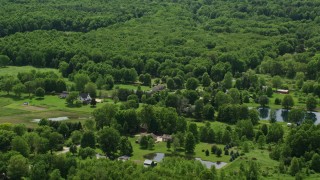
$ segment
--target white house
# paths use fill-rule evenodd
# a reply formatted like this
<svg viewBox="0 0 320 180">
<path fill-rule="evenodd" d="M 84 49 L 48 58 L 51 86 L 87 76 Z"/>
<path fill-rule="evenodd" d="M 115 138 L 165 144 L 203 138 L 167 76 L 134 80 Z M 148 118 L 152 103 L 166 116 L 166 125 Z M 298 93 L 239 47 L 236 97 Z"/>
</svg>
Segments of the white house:
<svg viewBox="0 0 320 180">
<path fill-rule="evenodd" d="M 79 99 L 80 101 L 90 103 L 92 99 L 89 94 L 90 93 L 82 93 L 79 95 Z"/>
</svg>

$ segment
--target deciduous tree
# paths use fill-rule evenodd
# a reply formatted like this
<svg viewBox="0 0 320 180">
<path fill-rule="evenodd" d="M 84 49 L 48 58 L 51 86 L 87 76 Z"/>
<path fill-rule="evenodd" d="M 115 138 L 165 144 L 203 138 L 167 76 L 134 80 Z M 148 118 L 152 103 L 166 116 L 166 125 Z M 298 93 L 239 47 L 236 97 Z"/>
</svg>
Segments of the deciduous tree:
<svg viewBox="0 0 320 180">
<path fill-rule="evenodd" d="M 98 141 L 102 150 L 109 156 L 110 156 L 117 152 L 120 140 L 120 135 L 118 131 L 111 127 L 105 127 L 99 131 L 99 139 Z"/>
</svg>

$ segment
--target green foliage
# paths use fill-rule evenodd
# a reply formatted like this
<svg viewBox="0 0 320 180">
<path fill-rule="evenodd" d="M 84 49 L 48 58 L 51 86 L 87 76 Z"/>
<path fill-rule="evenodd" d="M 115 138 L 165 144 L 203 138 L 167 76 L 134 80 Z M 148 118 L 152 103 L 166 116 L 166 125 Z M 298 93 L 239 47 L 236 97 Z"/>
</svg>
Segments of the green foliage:
<svg viewBox="0 0 320 180">
<path fill-rule="evenodd" d="M 110 156 L 117 152 L 120 141 L 120 135 L 118 131 L 111 127 L 105 127 L 99 131 L 99 137 L 98 141 L 101 148 L 108 156 Z"/>
<path fill-rule="evenodd" d="M 10 65 L 11 61 L 9 57 L 5 55 L 0 55 L 0 67 L 7 67 L 5 66 Z"/>
<path fill-rule="evenodd" d="M 317 172 L 320 172 L 320 158 L 319 154 L 315 153 L 312 157 L 311 163 L 311 167 L 310 168 Z"/>
<path fill-rule="evenodd" d="M 12 150 L 19 152 L 19 153 L 25 157 L 28 157 L 29 156 L 30 148 L 29 150 L 29 145 L 27 143 L 22 137 L 18 136 L 14 138 L 11 143 Z"/>
<path fill-rule="evenodd" d="M 291 95 L 285 95 L 282 101 L 282 105 L 285 109 L 289 109 L 294 105 L 294 101 Z"/>
<path fill-rule="evenodd" d="M 81 142 L 81 147 L 84 148 L 89 147 L 94 149 L 95 147 L 96 139 L 95 135 L 93 131 L 87 131 L 82 135 Z"/>
<path fill-rule="evenodd" d="M 240 137 L 244 136 L 249 139 L 252 139 L 254 136 L 253 124 L 252 123 L 250 120 L 241 120 L 237 122 L 236 127 L 236 132 L 238 133 L 238 137 Z"/>
<path fill-rule="evenodd" d="M 198 142 L 199 140 L 199 134 L 197 124 L 193 123 L 190 123 L 188 129 L 189 133 L 190 131 L 194 137 L 195 142 Z"/>
<path fill-rule="evenodd" d="M 63 178 L 61 176 L 59 169 L 54 169 L 49 175 L 49 180 L 62 180 Z"/>
<path fill-rule="evenodd" d="M 249 116 L 249 111 L 247 106 L 245 105 L 236 105 L 226 104 L 228 105 L 224 105 L 220 107 L 219 106 L 218 115 L 217 119 L 222 122 L 226 122 L 235 124 L 238 121 L 243 119 L 247 119 Z"/>
<path fill-rule="evenodd" d="M 63 142 L 64 144 L 64 139 L 62 135 L 56 132 L 53 132 L 49 134 L 49 149 L 51 150 L 51 154 L 53 150 L 62 150 Z"/>
<path fill-rule="evenodd" d="M 45 179 L 47 178 L 47 174 L 46 169 L 48 168 L 44 161 L 40 161 L 36 163 L 32 166 L 32 167 L 30 171 L 30 178 L 35 180 L 38 179 Z"/>
<path fill-rule="evenodd" d="M 196 100 L 195 103 L 195 109 L 194 114 L 195 112 L 195 116 L 197 119 L 201 119 L 203 114 L 204 105 L 203 100 L 199 99 L 201 100 Z"/>
<path fill-rule="evenodd" d="M 264 135 L 260 135 L 257 142 L 259 146 L 260 149 L 263 149 L 266 142 L 266 137 Z"/>
<path fill-rule="evenodd" d="M 7 172 L 8 170 L 8 176 L 12 179 L 17 179 L 17 180 L 27 176 L 29 171 L 29 166 L 28 159 L 27 159 L 20 155 L 16 155 L 11 157 L 8 163 L 8 167 Z"/>
<path fill-rule="evenodd" d="M 80 148 L 79 151 L 79 155 L 82 159 L 91 158 L 95 157 L 96 153 L 95 150 L 89 147 L 84 147 L 86 148 Z"/>
<path fill-rule="evenodd" d="M 293 109 L 289 112 L 288 119 L 289 121 L 295 123 L 301 123 L 304 119 L 305 115 L 305 111 L 302 109 Z"/>
<path fill-rule="evenodd" d="M 282 83 L 283 85 L 282 78 L 279 76 L 274 76 L 272 80 L 273 87 L 277 89 L 281 87 Z"/>
<path fill-rule="evenodd" d="M 268 96 L 264 95 L 263 95 L 259 97 L 259 103 L 263 108 L 267 105 L 269 104 L 269 100 Z"/>
<path fill-rule="evenodd" d="M 75 92 L 74 90 L 74 92 L 70 92 L 66 98 L 66 102 L 69 104 L 73 104 L 75 100 L 76 101 L 77 100 L 79 96 L 79 92 Z"/>
<path fill-rule="evenodd" d="M 175 89 L 175 83 L 173 79 L 172 78 L 168 78 L 166 79 L 167 87 L 168 89 L 173 90 Z"/>
<path fill-rule="evenodd" d="M 267 137 L 267 141 L 268 143 L 273 142 L 277 142 L 282 140 L 284 133 L 283 127 L 280 124 L 276 123 L 272 123 L 270 127 L 269 126 L 269 131 Z"/>
<path fill-rule="evenodd" d="M 232 102 L 232 98 L 227 94 L 223 93 L 225 92 L 220 91 L 216 93 L 214 101 L 215 105 L 215 106 L 217 109 L 221 106 L 225 104 L 231 103 Z"/>
<path fill-rule="evenodd" d="M 0 130 L 0 149 L 4 151 L 8 150 L 10 149 L 10 145 L 12 140 L 16 135 L 14 132 L 6 130 Z"/>
<path fill-rule="evenodd" d="M 173 146 L 175 151 L 184 149 L 187 153 L 198 152 L 194 145 L 198 140 L 210 143 L 234 143 L 240 147 L 239 138 L 252 140 L 254 136 L 259 148 L 263 148 L 264 142 L 280 144 L 274 145 L 268 144 L 272 150 L 269 155 L 287 165 L 291 158 L 300 157 L 312 165 L 319 159 L 312 154 L 320 148 L 317 127 L 304 122 L 300 127 L 282 128 L 283 124 L 277 124 L 273 110 L 271 114 L 271 125 L 254 130 L 254 125 L 259 124 L 257 111 L 248 109 L 243 103 L 250 103 L 250 97 L 264 108 L 269 104 L 268 98 L 275 99 L 276 105 L 282 105 L 286 109 L 292 109 L 289 115 L 289 121 L 301 122 L 305 113 L 299 110 L 305 101 L 308 112 L 317 108 L 317 98 L 320 94 L 319 80 L 320 75 L 319 40 L 319 1 L 300 2 L 271 0 L 267 2 L 207 0 L 201 1 L 104 1 L 50 1 L 10 0 L 0 2 L 0 65 L 3 76 L 0 80 L 1 91 L 8 93 L 2 97 L 9 99 L 11 91 L 15 93 L 14 101 L 22 102 L 23 93 L 32 93 L 39 94 L 69 91 L 69 95 L 66 99 L 71 112 L 55 105 L 42 104 L 47 110 L 36 114 L 42 117 L 43 113 L 49 116 L 51 109 L 68 114 L 83 109 L 87 112 L 86 107 L 74 108 L 73 104 L 82 105 L 82 101 L 77 101 L 80 92 L 88 92 L 92 97 L 96 97 L 96 89 L 101 90 L 101 98 L 105 95 L 112 96 L 116 105 L 108 102 L 103 107 L 92 110 L 96 124 L 89 120 L 76 132 L 71 125 L 43 120 L 39 123 L 40 127 L 30 133 L 19 127 L 0 129 L 0 150 L 9 156 L 11 148 L 26 156 L 32 153 L 31 165 L 25 163 L 31 179 L 151 179 L 155 177 L 162 179 L 215 179 L 215 175 L 200 164 L 179 159 L 165 159 L 157 168 L 145 170 L 130 162 L 121 163 L 116 161 L 88 159 L 67 160 L 74 155 L 45 155 L 40 162 L 38 155 L 49 151 L 61 150 L 65 140 L 67 145 L 80 143 L 88 152 L 81 150 L 80 157 L 93 157 L 96 146 L 95 134 L 98 130 L 100 148 L 109 155 L 133 154 L 130 141 L 119 135 L 132 135 L 138 132 L 140 127 L 156 134 L 174 134 Z M 136 83 L 138 76 L 141 83 L 149 87 L 153 84 L 166 83 L 169 90 L 177 90 L 174 94 L 165 90 L 151 93 L 140 89 L 136 91 L 127 89 L 125 84 L 113 91 L 114 83 Z M 199 130 L 196 124 L 191 123 L 185 136 L 190 116 L 199 119 L 214 120 L 214 110 L 218 111 L 217 120 L 230 124 L 231 128 L 225 130 L 207 124 Z M 243 168 L 243 174 L 239 173 L 239 178 L 259 179 L 259 166 L 251 162 L 248 168 Z M 294 89 L 294 97 L 301 97 L 294 108 L 293 98 L 287 94 L 281 102 L 282 95 L 273 95 L 271 86 L 275 88 L 285 88 Z M 25 72 L 26 66 L 58 68 L 61 74 L 46 72 L 47 70 Z M 141 138 L 144 149 L 152 149 L 158 146 L 150 139 Z M 29 174 L 17 172 L 15 178 L 8 165 L 9 178 L 18 179 Z M 11 158 L 1 158 L 1 172 L 5 172 L 7 161 Z M 23 122 L 24 116 L 2 117 L 3 121 L 9 119 L 14 123 L 19 117 Z M 3 113 L 19 106 L 12 104 L 1 109 Z M 22 67 L 23 72 L 11 70 L 10 64 Z M 233 178 L 228 176 L 221 169 L 221 179 Z M 314 95 L 314 97 L 302 97 L 300 90 L 304 93 Z M 30 100 L 30 104 L 39 105 L 38 100 Z M 263 170 L 263 175 L 270 173 L 269 167 Z M 294 172 L 297 178 L 301 178 L 301 172 Z M 30 152 L 24 151 L 25 146 L 29 146 Z M 139 103 L 150 104 L 139 107 Z M 317 167 L 309 166 L 316 171 Z"/>
<path fill-rule="evenodd" d="M 310 96 L 310 94 L 307 98 L 306 103 L 306 107 L 308 111 L 314 111 L 312 110 L 316 109 L 317 105 L 317 100 L 314 96 Z"/>
<path fill-rule="evenodd" d="M 199 85 L 199 81 L 195 78 L 190 78 L 188 79 L 187 80 L 186 85 L 186 89 L 190 90 L 194 90 L 197 89 L 198 85 Z"/>
<path fill-rule="evenodd" d="M 211 83 L 211 80 L 209 75 L 206 71 L 206 73 L 204 73 L 202 77 L 202 81 L 201 82 L 204 87 L 209 87 Z"/>
<path fill-rule="evenodd" d="M 140 138 L 140 142 L 139 142 L 141 150 L 142 149 L 147 149 L 148 145 L 148 138 L 149 140 L 148 136 L 143 136 Z"/>
<path fill-rule="evenodd" d="M 100 129 L 101 129 L 105 126 L 106 126 L 110 125 L 112 120 L 115 116 L 118 111 L 118 107 L 112 104 L 105 104 L 105 105 L 98 109 L 95 109 L 92 114 L 95 119 L 97 128 Z"/>
<path fill-rule="evenodd" d="M 224 77 L 223 82 L 223 84 L 226 89 L 230 89 L 232 86 L 232 80 L 233 78 L 231 72 L 227 72 Z"/>
<path fill-rule="evenodd" d="M 189 131 L 186 135 L 185 146 L 185 152 L 189 154 L 195 153 L 194 152 L 194 151 L 196 144 L 196 139 L 195 139 L 193 134 L 190 132 Z"/>
<path fill-rule="evenodd" d="M 74 76 L 75 87 L 76 85 L 76 90 L 80 91 L 80 92 L 84 91 L 85 86 L 90 80 L 89 76 L 86 74 L 81 74 L 79 73 Z"/>
<path fill-rule="evenodd" d="M 259 112 L 255 109 L 250 109 L 249 112 L 248 117 L 249 115 L 249 118 L 251 121 L 253 125 L 257 125 L 259 122 Z"/>
<path fill-rule="evenodd" d="M 289 172 L 291 176 L 295 176 L 300 170 L 301 169 L 298 158 L 294 157 L 293 159 L 292 157 L 291 163 L 289 168 Z"/>
<path fill-rule="evenodd" d="M 21 94 L 25 92 L 26 90 L 26 86 L 24 84 L 20 83 L 15 85 L 14 85 L 12 89 L 12 91 L 17 95 L 15 96 L 21 97 Z"/>
<path fill-rule="evenodd" d="M 85 85 L 84 90 L 84 92 L 87 93 L 89 93 L 90 97 L 94 98 L 98 95 L 96 93 L 97 89 L 97 85 L 95 83 L 89 82 Z"/>
<path fill-rule="evenodd" d="M 77 153 L 77 146 L 73 144 L 73 145 L 70 146 L 70 152 L 73 154 Z"/>
<path fill-rule="evenodd" d="M 210 104 L 206 104 L 203 108 L 203 113 L 202 111 L 203 118 L 209 120 L 213 120 L 214 118 L 215 110 L 214 112 L 214 107 Z"/>
<path fill-rule="evenodd" d="M 16 83 L 16 79 L 15 81 L 14 77 L 10 76 L 6 76 L 8 77 L 4 77 L 0 78 L 0 89 L 3 91 L 7 92 L 8 96 L 9 94 L 12 90 L 12 89 Z"/>
</svg>

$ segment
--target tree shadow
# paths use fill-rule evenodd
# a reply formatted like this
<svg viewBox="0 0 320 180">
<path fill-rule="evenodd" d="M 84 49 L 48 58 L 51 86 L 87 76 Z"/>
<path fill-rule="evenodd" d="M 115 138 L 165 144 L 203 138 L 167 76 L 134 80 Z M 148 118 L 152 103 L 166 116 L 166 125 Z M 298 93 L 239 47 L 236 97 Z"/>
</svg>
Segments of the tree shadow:
<svg viewBox="0 0 320 180">
<path fill-rule="evenodd" d="M 71 108 L 80 108 L 83 107 L 75 104 L 68 104 L 67 102 L 66 107 Z"/>
<path fill-rule="evenodd" d="M 29 96 L 18 96 L 11 94 L 3 94 L 5 95 L 0 95 L 0 97 L 5 98 L 9 98 L 15 101 L 18 101 L 30 99 L 31 101 L 32 97 L 29 98 Z"/>
</svg>

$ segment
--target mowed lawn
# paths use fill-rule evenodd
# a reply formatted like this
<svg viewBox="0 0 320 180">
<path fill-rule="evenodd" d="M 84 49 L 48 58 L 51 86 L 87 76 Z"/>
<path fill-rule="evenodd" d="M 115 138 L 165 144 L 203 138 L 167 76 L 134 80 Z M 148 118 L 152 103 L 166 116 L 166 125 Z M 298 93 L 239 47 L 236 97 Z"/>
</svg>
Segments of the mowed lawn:
<svg viewBox="0 0 320 180">
<path fill-rule="evenodd" d="M 138 137 L 139 136 L 135 136 L 129 138 L 133 148 L 133 156 L 132 154 L 131 160 L 142 164 L 145 159 L 144 156 L 153 153 L 160 153 L 173 154 L 174 148 L 172 142 L 170 150 L 166 148 L 166 142 L 159 142 L 155 143 L 154 147 L 152 150 L 146 149 L 141 149 L 139 144 L 135 142 Z M 229 162 L 230 156 L 228 155 L 224 155 L 224 150 L 220 158 L 210 152 L 209 156 L 205 156 L 205 150 L 207 150 L 211 151 L 212 144 L 204 143 L 201 142 L 196 145 L 195 152 L 193 155 L 187 155 L 189 157 L 200 158 L 203 160 L 215 162 L 219 161 L 224 162 Z M 183 152 L 175 152 L 175 154 L 181 156 L 185 156 L 186 154 Z M 224 146 L 225 145 L 218 144 L 217 146 L 223 150 Z M 233 151 L 236 152 L 236 148 L 232 148 Z"/>
<path fill-rule="evenodd" d="M 299 108 L 306 109 L 306 105 L 304 101 L 306 100 L 307 95 L 303 94 L 305 93 L 295 92 L 292 91 L 288 94 L 291 95 L 293 97 L 294 103 L 294 107 L 292 108 Z M 276 105 L 275 103 L 275 99 L 277 98 L 281 100 L 283 100 L 283 99 L 286 94 L 273 93 L 272 97 L 269 98 L 269 103 L 267 106 L 273 109 L 279 109 L 283 108 L 281 104 L 280 105 Z M 260 107 L 260 105 L 259 103 L 255 103 L 253 99 L 250 99 L 250 103 L 244 103 L 249 107 Z M 319 105 L 318 103 L 318 108 L 315 110 L 319 111 L 320 109 Z M 320 100 L 318 97 L 318 102 L 320 102 Z"/>
<path fill-rule="evenodd" d="M 228 164 L 223 168 L 225 172 L 227 180 L 230 175 L 236 173 L 234 172 L 238 172 L 240 168 L 240 164 L 244 164 L 247 168 L 250 161 L 253 161 L 257 163 L 260 169 L 260 179 L 275 180 L 273 179 L 286 180 L 292 180 L 296 178 L 288 174 L 281 174 L 277 171 L 279 171 L 279 162 L 271 159 L 269 156 L 269 152 L 266 148 L 262 150 L 257 148 L 256 148 L 245 154 L 246 155 L 241 156 L 231 163 Z M 305 176 L 304 179 L 313 180 L 320 179 L 320 175 L 318 174 L 312 174 L 309 176 Z M 305 169 L 301 170 L 305 172 Z"/>
<path fill-rule="evenodd" d="M 60 74 L 58 70 L 59 69 L 47 68 L 37 68 L 30 66 L 8 66 L 6 67 L 0 68 L 0 76 L 8 76 L 6 75 L 12 76 L 16 76 L 19 72 L 21 73 L 26 72 L 30 72 L 32 70 L 43 72 L 46 72 L 51 71 L 57 73 L 55 74 Z"/>
<path fill-rule="evenodd" d="M 139 85 L 137 84 L 115 84 L 114 86 L 115 90 L 117 87 L 131 90 L 137 90 L 137 89 Z M 142 91 L 147 91 L 151 89 L 149 86 L 144 86 L 142 85 L 140 86 Z"/>
<path fill-rule="evenodd" d="M 46 95 L 43 99 L 33 98 L 30 99 L 26 94 L 21 98 L 17 98 L 14 96 L 8 95 L 1 93 L 0 96 L 1 100 L 0 107 L 0 123 L 11 123 L 16 124 L 21 123 L 25 124 L 29 127 L 34 127 L 38 124 L 31 121 L 34 119 L 48 118 L 63 117 L 69 117 L 70 121 L 83 121 L 89 118 L 91 118 L 93 110 L 102 106 L 105 103 L 98 103 L 96 108 L 92 108 L 89 104 L 81 107 L 71 107 L 67 105 L 65 99 L 61 99 L 57 96 L 50 95 Z M 28 105 L 24 105 L 27 101 Z"/>
</svg>

